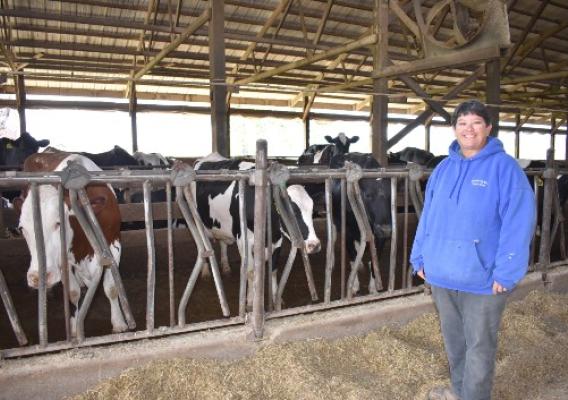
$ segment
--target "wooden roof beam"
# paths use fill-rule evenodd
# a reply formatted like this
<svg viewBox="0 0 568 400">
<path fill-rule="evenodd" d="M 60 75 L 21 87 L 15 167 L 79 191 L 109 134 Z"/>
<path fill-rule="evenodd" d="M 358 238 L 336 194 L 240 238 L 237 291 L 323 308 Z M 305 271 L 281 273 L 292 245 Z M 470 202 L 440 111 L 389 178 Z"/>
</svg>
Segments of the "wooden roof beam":
<svg viewBox="0 0 568 400">
<path fill-rule="evenodd" d="M 532 16 L 530 21 L 525 28 L 522 33 L 520 38 L 515 41 L 515 45 L 513 47 L 508 53 L 506 57 L 502 60 L 501 69 L 502 73 L 505 73 L 506 68 L 513 58 L 518 50 L 525 40 L 527 36 L 534 26 L 536 22 L 542 13 L 547 4 L 548 4 L 549 0 L 542 0 L 539 5 L 538 9 L 536 11 Z"/>
<path fill-rule="evenodd" d="M 488 61 L 489 60 L 499 58 L 500 54 L 500 49 L 496 46 L 486 48 L 478 49 L 459 50 L 445 55 L 408 62 L 385 67 L 383 70 L 373 74 L 373 78 L 361 79 L 345 84 L 335 85 L 325 87 L 318 89 L 318 92 L 329 92 L 346 90 L 361 86 L 372 84 L 373 79 L 384 77 L 387 78 L 394 78 L 403 75 L 411 75 L 446 68 L 456 68 L 471 64 Z"/>
<path fill-rule="evenodd" d="M 244 85 L 262 80 L 282 73 L 290 70 L 300 68 L 304 66 L 339 55 L 340 54 L 348 52 L 358 48 L 368 46 L 375 43 L 378 37 L 374 34 L 350 43 L 346 45 L 339 46 L 302 60 L 295 61 L 249 77 L 240 80 L 235 83 L 238 85 Z"/>
<path fill-rule="evenodd" d="M 180 45 L 200 27 L 209 21 L 211 14 L 210 8 L 207 8 L 194 22 L 187 27 L 183 33 L 179 35 L 176 39 L 163 49 L 151 60 L 133 76 L 133 80 L 135 81 L 139 79 L 147 73 L 157 64 L 164 58 L 172 51 L 174 50 Z"/>
</svg>

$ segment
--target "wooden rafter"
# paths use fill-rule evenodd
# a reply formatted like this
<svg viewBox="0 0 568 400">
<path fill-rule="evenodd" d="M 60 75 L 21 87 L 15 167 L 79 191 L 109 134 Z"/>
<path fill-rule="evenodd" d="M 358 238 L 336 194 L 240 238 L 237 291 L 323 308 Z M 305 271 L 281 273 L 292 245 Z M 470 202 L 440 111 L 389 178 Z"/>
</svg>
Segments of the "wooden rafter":
<svg viewBox="0 0 568 400">
<path fill-rule="evenodd" d="M 539 5 L 539 6 L 526 26 L 521 35 L 507 55 L 503 60 L 501 64 L 501 71 L 504 72 L 508 65 L 511 61 L 520 47 L 524 42 L 528 34 L 530 33 L 544 9 L 548 5 L 549 0 L 542 0 Z"/>
</svg>

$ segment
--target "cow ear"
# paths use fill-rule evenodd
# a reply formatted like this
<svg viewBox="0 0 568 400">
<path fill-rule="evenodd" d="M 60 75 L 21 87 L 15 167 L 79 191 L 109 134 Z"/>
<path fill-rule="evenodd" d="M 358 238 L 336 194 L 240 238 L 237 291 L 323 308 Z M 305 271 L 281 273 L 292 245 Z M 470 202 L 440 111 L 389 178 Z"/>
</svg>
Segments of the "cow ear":
<svg viewBox="0 0 568 400">
<path fill-rule="evenodd" d="M 49 145 L 50 144 L 50 140 L 48 139 L 42 139 L 44 140 L 37 141 L 38 146 L 41 147 L 45 147 Z"/>
<path fill-rule="evenodd" d="M 328 143 L 333 143 L 333 140 L 331 136 L 327 135 L 324 137 Z"/>
<path fill-rule="evenodd" d="M 94 213 L 97 215 L 105 208 L 106 204 L 106 198 L 102 196 L 98 196 L 90 199 L 90 203 L 92 208 L 93 208 Z"/>
<path fill-rule="evenodd" d="M 359 140 L 359 136 L 353 136 L 352 138 L 348 139 L 350 143 L 355 143 Z"/>
</svg>

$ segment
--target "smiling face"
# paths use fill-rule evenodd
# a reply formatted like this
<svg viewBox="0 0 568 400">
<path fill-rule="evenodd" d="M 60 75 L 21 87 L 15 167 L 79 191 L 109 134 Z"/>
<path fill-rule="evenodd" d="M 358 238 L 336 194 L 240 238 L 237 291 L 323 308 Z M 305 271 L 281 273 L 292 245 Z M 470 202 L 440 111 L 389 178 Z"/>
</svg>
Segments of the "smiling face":
<svg viewBox="0 0 568 400">
<path fill-rule="evenodd" d="M 465 158 L 470 158 L 477 154 L 485 145 L 492 128 L 490 124 L 488 125 L 483 117 L 476 114 L 469 113 L 469 114 L 460 115 L 457 119 L 454 128 L 454 132 L 461 149 L 462 153 Z"/>
</svg>

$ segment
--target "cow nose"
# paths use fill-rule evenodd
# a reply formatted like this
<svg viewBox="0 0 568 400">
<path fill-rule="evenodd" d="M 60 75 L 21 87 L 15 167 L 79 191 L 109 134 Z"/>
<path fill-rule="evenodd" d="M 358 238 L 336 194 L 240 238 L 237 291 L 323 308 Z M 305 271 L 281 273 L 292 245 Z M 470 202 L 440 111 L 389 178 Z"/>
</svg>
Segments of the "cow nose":
<svg viewBox="0 0 568 400">
<path fill-rule="evenodd" d="M 28 273 L 28 286 L 37 289 L 39 288 L 39 273 L 35 271 L 33 272 Z M 52 286 L 52 273 L 47 271 L 46 276 L 46 287 L 49 287 L 48 288 Z"/>
<path fill-rule="evenodd" d="M 319 240 L 308 240 L 310 241 L 306 241 L 305 245 L 306 247 L 306 251 L 308 254 L 312 254 L 317 253 L 321 250 L 321 244 Z"/>
</svg>

